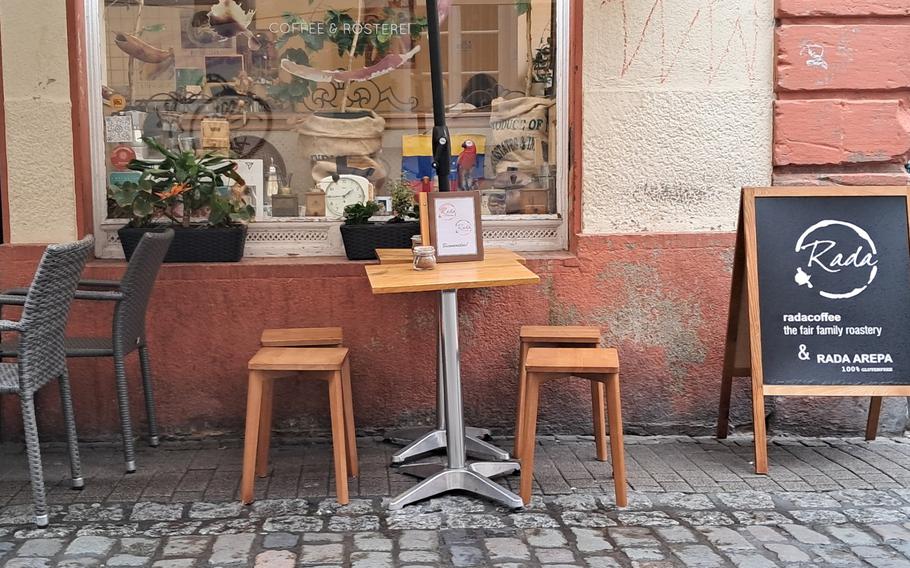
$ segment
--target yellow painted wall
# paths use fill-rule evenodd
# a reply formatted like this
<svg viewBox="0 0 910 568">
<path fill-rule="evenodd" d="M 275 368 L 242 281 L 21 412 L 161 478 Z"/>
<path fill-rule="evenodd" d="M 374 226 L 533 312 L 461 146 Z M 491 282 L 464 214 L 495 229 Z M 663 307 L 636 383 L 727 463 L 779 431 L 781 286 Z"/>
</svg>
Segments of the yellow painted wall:
<svg viewBox="0 0 910 568">
<path fill-rule="evenodd" d="M 5 100 L 9 195 L 9 218 L 12 243 L 38 243 L 64 241 L 76 238 L 76 206 L 74 186 L 72 124 L 69 82 L 65 2 L 61 0 L 2 0 L 0 4 L 0 35 L 2 39 L 4 96 Z"/>
</svg>

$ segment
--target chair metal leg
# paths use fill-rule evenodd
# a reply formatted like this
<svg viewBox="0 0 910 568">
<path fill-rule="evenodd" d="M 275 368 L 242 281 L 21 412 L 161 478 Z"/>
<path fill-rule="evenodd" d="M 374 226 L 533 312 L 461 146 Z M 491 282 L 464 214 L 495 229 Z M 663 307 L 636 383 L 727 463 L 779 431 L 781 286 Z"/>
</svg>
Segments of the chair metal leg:
<svg viewBox="0 0 910 568">
<path fill-rule="evenodd" d="M 157 447 L 159 444 L 159 436 L 152 379 L 150 360 L 147 346 L 143 344 L 139 348 L 139 356 L 145 402 L 146 414 L 148 425 L 149 438 L 148 442 L 151 447 Z"/>
<path fill-rule="evenodd" d="M 127 379 L 123 355 L 115 352 L 114 361 L 116 380 L 116 386 L 123 442 L 123 449 L 127 473 L 134 473 L 136 469 L 133 434 L 130 414 L 128 388 Z"/>
<path fill-rule="evenodd" d="M 47 507 L 42 464 L 33 395 L 22 394 L 20 398 L 21 409 L 26 445 L 30 479 L 32 490 L 36 525 L 41 528 L 48 525 L 49 519 Z"/>
<path fill-rule="evenodd" d="M 85 486 L 82 476 L 77 434 L 71 390 L 67 371 L 66 371 L 59 377 L 59 385 L 64 423 L 66 430 L 67 443 L 71 470 L 72 487 L 75 489 L 81 489 Z"/>
</svg>

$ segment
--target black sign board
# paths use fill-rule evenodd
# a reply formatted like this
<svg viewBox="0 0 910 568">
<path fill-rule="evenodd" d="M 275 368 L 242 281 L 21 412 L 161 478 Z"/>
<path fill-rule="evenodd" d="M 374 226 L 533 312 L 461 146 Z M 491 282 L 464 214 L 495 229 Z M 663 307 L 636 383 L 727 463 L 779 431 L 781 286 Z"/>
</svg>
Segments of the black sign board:
<svg viewBox="0 0 910 568">
<path fill-rule="evenodd" d="M 873 396 L 866 438 L 875 437 L 882 395 L 907 396 L 910 392 L 910 224 L 908 218 L 908 187 L 810 188 L 745 188 L 737 237 L 718 430 L 718 437 L 726 437 L 732 377 L 752 377 L 753 413 L 756 441 L 756 472 L 767 473 L 764 419 L 764 396 Z"/>
</svg>

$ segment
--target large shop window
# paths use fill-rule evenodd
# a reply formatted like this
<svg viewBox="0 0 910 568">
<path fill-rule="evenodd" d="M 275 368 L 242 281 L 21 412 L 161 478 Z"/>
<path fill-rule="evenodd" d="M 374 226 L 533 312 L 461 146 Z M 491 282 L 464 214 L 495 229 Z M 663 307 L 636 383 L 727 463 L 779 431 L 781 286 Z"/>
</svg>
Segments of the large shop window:
<svg viewBox="0 0 910 568">
<path fill-rule="evenodd" d="M 431 152 L 432 103 L 424 1 L 411 0 L 86 0 L 96 221 L 101 257 L 123 256 L 116 236 L 126 217 L 109 197 L 110 188 L 138 175 L 124 167 L 131 157 L 155 159 L 158 153 L 142 141 L 148 137 L 173 150 L 200 152 L 217 147 L 239 161 L 257 217 L 249 226 L 247 256 L 342 255 L 338 213 L 346 198 L 322 198 L 317 191 L 335 172 L 368 178 L 375 202 L 388 206 L 390 188 L 402 181 L 419 190 L 432 183 Z M 485 243 L 522 250 L 557 250 L 565 248 L 568 166 L 567 0 L 439 0 L 450 5 L 442 25 L 442 40 L 448 119 L 454 142 L 452 189 L 480 189 Z"/>
</svg>

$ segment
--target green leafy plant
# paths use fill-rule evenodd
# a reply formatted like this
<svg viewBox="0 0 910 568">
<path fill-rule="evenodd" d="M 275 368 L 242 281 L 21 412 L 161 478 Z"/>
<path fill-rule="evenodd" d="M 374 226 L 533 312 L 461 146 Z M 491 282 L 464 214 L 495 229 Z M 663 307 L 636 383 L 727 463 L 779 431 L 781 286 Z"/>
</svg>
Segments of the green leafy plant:
<svg viewBox="0 0 910 568">
<path fill-rule="evenodd" d="M 368 201 L 362 204 L 359 203 L 346 206 L 343 213 L 346 225 L 364 225 L 369 223 L 369 219 L 382 209 L 378 203 L 372 201 Z"/>
<path fill-rule="evenodd" d="M 393 217 L 387 222 L 392 223 L 400 223 L 406 221 L 407 218 L 412 218 L 416 217 L 415 212 L 414 192 L 408 183 L 403 180 L 395 180 L 397 181 L 387 182 L 387 187 L 390 187 L 390 194 L 392 198 L 392 202 L 391 206 Z"/>
<path fill-rule="evenodd" d="M 246 185 L 243 179 L 235 170 L 235 161 L 210 153 L 198 157 L 192 152 L 175 153 L 150 138 L 144 138 L 145 143 L 163 155 L 164 161 L 132 160 L 129 165 L 130 169 L 142 172 L 138 183 L 128 182 L 109 188 L 109 197 L 119 206 L 131 214 L 130 227 L 147 227 L 155 225 L 163 219 L 168 219 L 175 225 L 190 227 L 194 216 L 206 216 L 205 226 L 223 227 L 252 219 L 255 210 L 245 202 L 242 195 L 236 195 L 224 184 L 223 175 L 241 185 Z"/>
<path fill-rule="evenodd" d="M 270 97 L 290 107 L 296 103 L 301 102 L 311 95 L 316 86 L 315 82 L 295 76 L 288 82 L 281 82 L 275 83 L 269 86 L 267 91 Z M 300 48 L 289 48 L 284 52 L 284 56 L 294 62 L 300 64 L 305 65 L 309 65 L 309 57 L 306 51 Z"/>
</svg>

